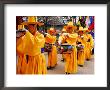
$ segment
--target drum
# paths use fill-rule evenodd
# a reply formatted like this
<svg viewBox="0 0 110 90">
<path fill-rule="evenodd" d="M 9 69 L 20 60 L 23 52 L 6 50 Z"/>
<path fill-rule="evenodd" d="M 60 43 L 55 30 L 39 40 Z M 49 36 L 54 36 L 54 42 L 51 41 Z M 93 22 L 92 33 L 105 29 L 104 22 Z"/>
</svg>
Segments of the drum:
<svg viewBox="0 0 110 90">
<path fill-rule="evenodd" d="M 84 50 L 84 46 L 82 44 L 78 44 L 80 45 L 77 45 L 77 50 L 79 51 L 83 51 Z"/>
<path fill-rule="evenodd" d="M 51 52 L 52 50 L 52 44 L 46 43 L 45 43 L 44 47 L 44 51 L 47 52 Z"/>
<path fill-rule="evenodd" d="M 60 47 L 60 54 L 69 53 L 71 53 L 73 49 L 73 46 L 66 44 L 62 44 Z"/>
</svg>

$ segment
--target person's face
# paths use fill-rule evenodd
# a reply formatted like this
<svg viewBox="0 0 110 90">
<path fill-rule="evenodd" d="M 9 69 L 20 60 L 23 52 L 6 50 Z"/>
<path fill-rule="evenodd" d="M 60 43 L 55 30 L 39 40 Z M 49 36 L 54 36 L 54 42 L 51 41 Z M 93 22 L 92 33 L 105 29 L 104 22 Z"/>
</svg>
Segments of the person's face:
<svg viewBox="0 0 110 90">
<path fill-rule="evenodd" d="M 72 33 L 73 32 L 73 28 L 71 26 L 67 28 L 67 33 Z"/>
<path fill-rule="evenodd" d="M 73 31 L 74 30 L 71 29 L 67 30 L 67 33 L 72 33 Z"/>
<path fill-rule="evenodd" d="M 55 35 L 55 32 L 50 32 L 50 35 Z"/>
<path fill-rule="evenodd" d="M 28 29 L 31 34 L 35 34 L 36 30 L 36 25 L 34 24 L 29 24 L 28 27 Z"/>
<path fill-rule="evenodd" d="M 81 31 L 80 30 L 79 35 L 83 35 L 83 32 Z"/>
</svg>

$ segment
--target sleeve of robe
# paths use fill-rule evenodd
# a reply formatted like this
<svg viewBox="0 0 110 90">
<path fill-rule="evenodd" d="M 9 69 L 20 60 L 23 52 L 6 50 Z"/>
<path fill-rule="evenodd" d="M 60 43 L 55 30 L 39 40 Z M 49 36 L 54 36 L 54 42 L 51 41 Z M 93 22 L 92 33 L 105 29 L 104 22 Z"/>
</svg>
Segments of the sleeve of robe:
<svg viewBox="0 0 110 90">
<path fill-rule="evenodd" d="M 90 35 L 90 42 L 92 48 L 94 45 L 94 43 L 92 35 Z"/>
<path fill-rule="evenodd" d="M 56 36 L 52 36 L 49 34 L 48 34 L 45 39 L 47 43 L 51 43 L 51 44 L 56 42 Z"/>
<path fill-rule="evenodd" d="M 27 49 L 29 46 L 30 44 L 32 46 L 34 43 L 29 32 L 27 30 L 26 34 L 18 39 L 16 45 L 17 53 L 22 54 L 26 54 L 27 50 Z"/>
<path fill-rule="evenodd" d="M 35 44 L 36 42 L 39 48 L 40 48 L 44 47 L 45 41 L 44 35 L 39 33 L 38 33 L 36 37 L 35 38 Z"/>
<path fill-rule="evenodd" d="M 82 40 L 79 36 L 77 39 L 78 42 L 82 42 L 81 43 L 85 48 L 85 42 L 84 44 L 83 38 Z"/>
<path fill-rule="evenodd" d="M 58 37 L 60 38 L 58 40 L 59 44 L 60 44 L 66 41 L 63 40 L 65 39 L 63 35 L 62 35 Z"/>
<path fill-rule="evenodd" d="M 24 36 L 21 38 L 19 38 L 21 39 L 16 42 L 20 41 L 19 42 L 17 45 L 17 52 L 19 52 L 23 54 L 26 54 L 32 56 L 39 54 L 41 51 L 41 47 L 43 47 L 45 41 L 43 36 L 39 34 L 39 35 L 36 36 L 36 37 L 32 35 L 28 30 L 25 35 L 26 36 Z"/>
<path fill-rule="evenodd" d="M 66 40 L 70 45 L 74 43 L 76 43 L 78 36 L 78 34 L 69 34 L 69 38 L 66 39 Z"/>
</svg>

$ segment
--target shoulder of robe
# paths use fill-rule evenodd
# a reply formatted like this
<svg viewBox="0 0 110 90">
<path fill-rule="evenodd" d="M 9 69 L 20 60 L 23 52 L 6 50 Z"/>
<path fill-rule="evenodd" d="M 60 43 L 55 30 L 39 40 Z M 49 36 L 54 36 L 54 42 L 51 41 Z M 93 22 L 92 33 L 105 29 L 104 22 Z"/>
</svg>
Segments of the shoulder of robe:
<svg viewBox="0 0 110 90">
<path fill-rule="evenodd" d="M 72 34 L 69 34 L 69 36 L 71 36 L 75 38 L 79 37 L 78 36 L 78 34 L 76 33 Z"/>
<path fill-rule="evenodd" d="M 88 34 L 88 37 L 91 38 L 93 36 L 90 34 Z"/>
<path fill-rule="evenodd" d="M 30 37 L 34 36 L 27 30 L 26 29 L 26 34 L 24 35 L 28 36 L 32 36 Z"/>
<path fill-rule="evenodd" d="M 51 35 L 47 33 L 46 37 L 50 37 Z"/>
<path fill-rule="evenodd" d="M 37 36 L 41 38 L 44 38 L 44 35 L 38 32 L 37 31 Z"/>
<path fill-rule="evenodd" d="M 56 38 L 56 36 L 53 37 Z"/>
</svg>

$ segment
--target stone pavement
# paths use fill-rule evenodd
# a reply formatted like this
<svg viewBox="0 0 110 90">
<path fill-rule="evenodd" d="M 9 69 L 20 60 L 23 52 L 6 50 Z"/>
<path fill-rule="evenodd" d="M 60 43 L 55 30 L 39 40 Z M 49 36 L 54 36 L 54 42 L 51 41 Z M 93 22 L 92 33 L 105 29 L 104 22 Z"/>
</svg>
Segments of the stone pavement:
<svg viewBox="0 0 110 90">
<path fill-rule="evenodd" d="M 90 61 L 85 61 L 85 63 L 83 67 L 79 67 L 78 65 L 78 73 L 76 74 L 94 74 L 94 57 L 93 55 Z M 65 74 L 64 69 L 64 64 L 66 63 L 61 61 L 62 57 L 62 55 L 60 54 L 58 54 L 58 64 L 54 69 L 50 70 L 47 71 L 48 74 Z M 46 52 L 45 54 L 46 58 L 46 63 L 48 59 L 48 56 Z"/>
</svg>

